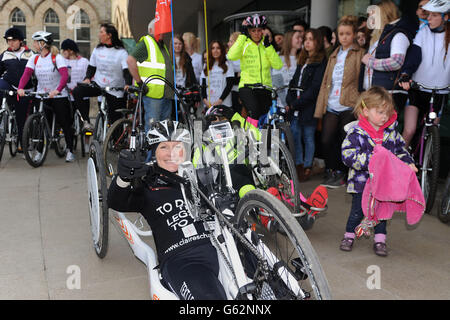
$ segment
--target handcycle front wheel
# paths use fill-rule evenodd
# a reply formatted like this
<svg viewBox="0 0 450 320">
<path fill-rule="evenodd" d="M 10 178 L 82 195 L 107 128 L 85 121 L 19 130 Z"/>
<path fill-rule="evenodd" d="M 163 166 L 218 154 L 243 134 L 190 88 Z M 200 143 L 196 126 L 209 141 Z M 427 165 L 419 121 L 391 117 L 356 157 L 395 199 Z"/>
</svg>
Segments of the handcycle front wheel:
<svg viewBox="0 0 450 320">
<path fill-rule="evenodd" d="M 49 143 L 48 135 L 47 135 L 45 127 L 44 119 L 43 115 L 37 113 L 29 116 L 26 121 L 24 126 L 22 140 L 22 146 L 25 158 L 28 163 L 33 167 L 37 167 L 41 166 L 44 162 L 48 153 Z"/>
<path fill-rule="evenodd" d="M 261 288 L 260 293 L 271 296 L 276 299 L 331 299 L 331 294 L 327 280 L 316 253 L 304 231 L 286 207 L 275 197 L 262 190 L 251 190 L 239 201 L 235 215 L 235 224 L 242 234 L 252 233 L 250 242 L 268 264 L 269 277 L 262 281 L 254 278 L 256 288 Z M 256 274 L 263 271 L 259 269 L 262 261 L 255 261 L 256 256 L 251 255 L 240 246 L 241 259 L 248 276 L 252 278 L 251 273 Z M 281 232 L 272 232 L 263 227 L 257 222 L 258 215 L 263 212 L 266 217 L 270 217 Z M 266 289 L 268 284 L 271 290 Z"/>
<path fill-rule="evenodd" d="M 102 154 L 102 150 L 99 142 L 94 140 L 91 144 L 89 150 L 89 155 L 87 167 L 88 198 L 89 202 L 89 206 L 90 222 L 92 235 L 93 245 L 96 253 L 99 258 L 104 258 L 106 255 L 108 247 L 109 221 L 107 198 L 107 189 L 106 174 Z"/>
<path fill-rule="evenodd" d="M 421 186 L 424 196 L 426 203 L 426 207 L 425 212 L 430 214 L 433 207 L 436 196 L 437 190 L 437 184 L 439 175 L 440 161 L 440 144 L 439 131 L 438 127 L 433 125 L 426 128 L 427 132 L 427 138 L 425 141 L 425 148 L 423 162 L 421 169 L 420 179 L 421 181 Z"/>
<path fill-rule="evenodd" d="M 122 149 L 128 149 L 130 146 L 130 142 L 132 127 L 132 120 L 123 118 L 114 122 L 112 126 L 108 130 L 105 140 L 103 144 L 103 155 L 105 162 L 106 175 L 111 178 L 117 171 L 117 166 L 118 158 L 119 154 Z"/>
</svg>

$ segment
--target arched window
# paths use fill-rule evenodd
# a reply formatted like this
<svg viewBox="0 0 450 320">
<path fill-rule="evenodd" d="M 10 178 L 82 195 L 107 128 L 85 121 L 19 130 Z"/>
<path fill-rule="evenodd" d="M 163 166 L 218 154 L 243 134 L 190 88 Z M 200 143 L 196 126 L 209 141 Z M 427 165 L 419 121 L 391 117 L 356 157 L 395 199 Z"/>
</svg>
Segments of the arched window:
<svg viewBox="0 0 450 320">
<path fill-rule="evenodd" d="M 11 27 L 15 27 L 21 30 L 25 38 L 26 38 L 26 19 L 25 15 L 22 10 L 18 9 L 20 8 L 15 8 L 12 12 L 10 19 L 10 23 Z"/>
<path fill-rule="evenodd" d="M 50 9 L 45 13 L 44 18 L 44 30 L 48 32 L 52 33 L 53 39 L 54 39 L 54 43 L 53 44 L 59 48 L 60 42 L 60 33 L 59 18 L 55 11 L 52 9 Z"/>
<path fill-rule="evenodd" d="M 88 15 L 84 10 L 80 9 L 76 14 L 74 20 L 74 41 L 77 43 L 80 50 L 80 54 L 85 57 L 89 59 L 91 51 L 90 44 L 90 19 Z"/>
</svg>

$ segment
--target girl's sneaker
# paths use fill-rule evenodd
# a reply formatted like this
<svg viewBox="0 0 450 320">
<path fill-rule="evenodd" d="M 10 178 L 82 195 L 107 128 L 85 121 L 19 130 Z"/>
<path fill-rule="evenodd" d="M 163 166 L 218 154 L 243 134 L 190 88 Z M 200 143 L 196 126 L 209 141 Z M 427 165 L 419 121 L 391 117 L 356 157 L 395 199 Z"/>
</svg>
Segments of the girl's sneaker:
<svg viewBox="0 0 450 320">
<path fill-rule="evenodd" d="M 75 156 L 72 152 L 68 151 L 67 152 L 65 161 L 68 162 L 74 162 L 75 160 Z"/>
<path fill-rule="evenodd" d="M 350 252 L 348 251 L 352 251 L 353 243 L 354 243 L 354 239 L 352 238 L 345 238 L 341 241 L 340 250 Z"/>
<path fill-rule="evenodd" d="M 388 255 L 386 243 L 382 242 L 376 242 L 373 247 L 375 254 L 379 256 L 385 257 Z"/>
</svg>

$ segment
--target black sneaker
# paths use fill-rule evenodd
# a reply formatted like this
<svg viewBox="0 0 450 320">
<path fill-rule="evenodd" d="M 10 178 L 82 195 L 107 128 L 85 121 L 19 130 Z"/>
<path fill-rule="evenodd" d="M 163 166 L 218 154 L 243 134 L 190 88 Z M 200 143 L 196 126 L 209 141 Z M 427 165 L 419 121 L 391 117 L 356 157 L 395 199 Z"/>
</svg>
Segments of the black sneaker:
<svg viewBox="0 0 450 320">
<path fill-rule="evenodd" d="M 333 176 L 329 180 L 322 184 L 322 185 L 332 189 L 338 188 L 345 185 L 345 179 L 344 181 L 345 175 L 345 173 L 338 171 L 334 172 L 333 171 Z"/>
</svg>

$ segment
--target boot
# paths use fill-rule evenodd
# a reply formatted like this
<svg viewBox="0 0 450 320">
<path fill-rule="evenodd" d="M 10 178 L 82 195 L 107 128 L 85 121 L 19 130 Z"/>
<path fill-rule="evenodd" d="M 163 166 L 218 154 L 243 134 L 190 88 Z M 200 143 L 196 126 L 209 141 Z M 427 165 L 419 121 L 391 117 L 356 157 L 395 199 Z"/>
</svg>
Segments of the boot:
<svg viewBox="0 0 450 320">
<path fill-rule="evenodd" d="M 304 169 L 303 164 L 299 164 L 301 165 L 296 165 L 296 169 L 299 182 L 303 182 L 305 179 L 304 173 Z"/>
</svg>

